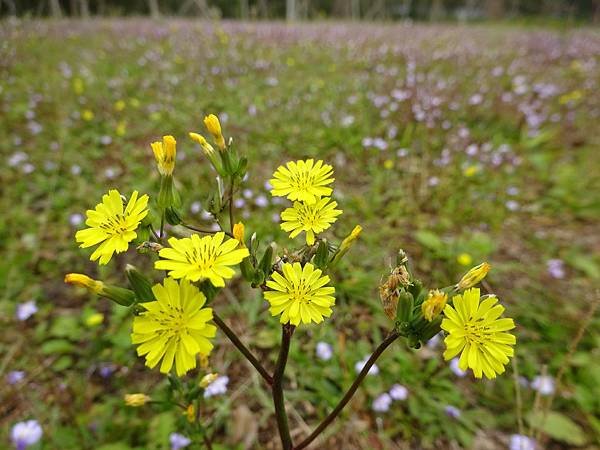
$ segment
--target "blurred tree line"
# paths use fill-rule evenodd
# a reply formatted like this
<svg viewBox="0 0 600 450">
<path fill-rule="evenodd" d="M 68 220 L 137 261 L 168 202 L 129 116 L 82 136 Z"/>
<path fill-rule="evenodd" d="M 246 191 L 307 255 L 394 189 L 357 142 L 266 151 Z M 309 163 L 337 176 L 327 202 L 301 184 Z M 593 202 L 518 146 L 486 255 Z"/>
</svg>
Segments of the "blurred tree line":
<svg viewBox="0 0 600 450">
<path fill-rule="evenodd" d="M 345 18 L 357 20 L 387 20 L 402 19 L 425 20 L 467 20 L 504 19 L 535 16 L 600 22 L 600 0 L 0 0 L 0 16 L 13 15 L 35 17 L 46 16 L 59 17 L 120 16 L 149 15 L 156 17 L 161 15 L 174 16 L 195 16 L 209 18 L 252 19 L 275 19 L 300 20 L 320 18 Z"/>
</svg>

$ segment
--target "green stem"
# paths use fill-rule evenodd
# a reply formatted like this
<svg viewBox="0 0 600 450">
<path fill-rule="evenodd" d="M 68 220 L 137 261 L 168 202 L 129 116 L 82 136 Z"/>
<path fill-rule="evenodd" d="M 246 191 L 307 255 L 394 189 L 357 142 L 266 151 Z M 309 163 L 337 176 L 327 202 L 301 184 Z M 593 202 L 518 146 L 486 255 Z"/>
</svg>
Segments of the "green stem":
<svg viewBox="0 0 600 450">
<path fill-rule="evenodd" d="M 335 408 L 332 411 L 317 427 L 311 434 L 298 445 L 292 449 L 295 450 L 300 450 L 306 447 L 322 432 L 330 425 L 351 399 L 364 379 L 367 375 L 370 369 L 388 346 L 396 340 L 400 335 L 399 331 L 394 330 L 382 341 L 368 360 L 351 386 Z"/>
<path fill-rule="evenodd" d="M 273 379 L 263 366 L 246 346 L 241 341 L 237 336 L 217 314 L 213 311 L 213 319 L 216 325 L 220 328 L 233 344 L 246 358 L 250 362 L 263 378 L 268 385 L 272 387 Z"/>
<path fill-rule="evenodd" d="M 235 177 L 232 175 L 230 178 L 229 200 L 229 212 L 230 230 L 232 234 L 233 232 L 234 221 L 233 204 L 233 198 L 235 183 Z"/>
<path fill-rule="evenodd" d="M 275 413 L 283 450 L 292 450 L 293 446 L 290 434 L 285 405 L 283 390 L 283 377 L 289 353 L 291 338 L 295 330 L 295 326 L 288 324 L 282 326 L 282 339 L 280 351 L 273 376 L 272 395 L 275 409 Z"/>
</svg>

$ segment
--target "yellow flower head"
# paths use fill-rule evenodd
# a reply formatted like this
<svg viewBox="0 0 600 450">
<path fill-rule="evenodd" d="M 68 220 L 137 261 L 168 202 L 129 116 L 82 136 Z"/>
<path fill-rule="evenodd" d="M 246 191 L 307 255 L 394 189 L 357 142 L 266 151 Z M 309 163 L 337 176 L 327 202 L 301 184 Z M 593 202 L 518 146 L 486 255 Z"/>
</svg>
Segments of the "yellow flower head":
<svg viewBox="0 0 600 450">
<path fill-rule="evenodd" d="M 104 315 L 101 313 L 94 313 L 85 318 L 85 322 L 86 326 L 90 327 L 94 327 L 101 324 L 104 320 Z"/>
<path fill-rule="evenodd" d="M 120 193 L 116 190 L 110 190 L 107 194 L 103 195 L 101 203 L 96 206 L 94 210 L 88 210 L 86 224 L 89 228 L 78 231 L 75 236 L 82 249 L 99 244 L 98 248 L 91 255 L 90 260 L 95 261 L 99 259 L 99 264 L 104 265 L 108 263 L 114 253 L 125 252 L 128 248 L 128 244 L 138 236 L 135 231 L 148 212 L 147 206 L 148 196 L 143 194 L 140 198 L 135 190 L 125 208 Z"/>
<path fill-rule="evenodd" d="M 212 113 L 204 118 L 204 124 L 209 132 L 213 137 L 217 145 L 221 150 L 225 150 L 225 141 L 223 136 L 220 122 L 217 116 Z"/>
<path fill-rule="evenodd" d="M 124 396 L 124 400 L 127 406 L 137 407 L 142 406 L 151 400 L 151 397 L 145 394 L 140 393 L 136 393 L 134 394 L 127 394 Z"/>
<path fill-rule="evenodd" d="M 283 275 L 274 271 L 270 279 L 266 284 L 271 290 L 265 292 L 264 297 L 271 304 L 270 311 L 273 316 L 281 314 L 280 320 L 282 324 L 290 323 L 294 325 L 305 324 L 312 322 L 321 323 L 324 317 L 329 317 L 332 312 L 331 308 L 335 303 L 334 293 L 336 288 L 327 285 L 331 279 L 327 276 L 322 275 L 322 271 L 315 268 L 312 264 L 308 263 L 303 267 L 297 262 L 293 264 L 284 263 L 282 269 Z"/>
<path fill-rule="evenodd" d="M 480 168 L 476 165 L 470 165 L 464 169 L 463 173 L 465 177 L 469 178 L 475 175 L 479 172 Z"/>
<path fill-rule="evenodd" d="M 444 308 L 446 304 L 448 298 L 447 294 L 438 290 L 430 290 L 427 299 L 421 304 L 423 316 L 426 320 L 430 322 L 440 314 Z"/>
<path fill-rule="evenodd" d="M 308 204 L 295 201 L 293 207 L 288 208 L 281 213 L 281 218 L 283 222 L 280 227 L 285 231 L 290 233 L 290 238 L 294 238 L 299 235 L 302 231 L 306 231 L 306 242 L 310 245 L 314 244 L 315 240 L 315 234 L 321 233 L 328 228 L 337 220 L 337 216 L 342 215 L 342 210 L 335 209 L 337 202 L 333 201 L 329 198 L 325 197 L 312 204 Z"/>
<path fill-rule="evenodd" d="M 183 413 L 184 417 L 185 416 L 189 423 L 193 423 L 195 420 L 195 416 L 196 416 L 195 412 L 195 408 L 193 404 L 189 404 L 188 406 Z"/>
<path fill-rule="evenodd" d="M 241 247 L 245 246 L 244 242 L 245 234 L 245 227 L 243 223 L 239 222 L 233 225 L 233 235 L 235 239 L 239 241 Z"/>
<path fill-rule="evenodd" d="M 64 280 L 65 283 L 70 284 L 77 286 L 84 287 L 95 293 L 100 293 L 103 289 L 104 285 L 102 281 L 95 280 L 84 274 L 74 273 L 69 273 L 65 275 Z"/>
<path fill-rule="evenodd" d="M 271 195 L 286 197 L 292 201 L 298 200 L 310 204 L 314 204 L 321 197 L 330 196 L 332 192 L 331 188 L 326 186 L 334 182 L 332 165 L 323 164 L 322 159 L 314 163 L 312 158 L 305 161 L 301 160 L 295 162 L 291 161 L 284 166 L 280 166 L 273 175 L 273 179 L 269 181 L 272 186 Z"/>
<path fill-rule="evenodd" d="M 215 381 L 219 376 L 217 373 L 209 373 L 203 377 L 199 383 L 199 386 L 204 389 L 209 385 Z"/>
<path fill-rule="evenodd" d="M 189 136 L 192 140 L 200 145 L 205 155 L 209 156 L 214 155 L 215 151 L 213 147 L 207 141 L 202 135 L 195 133 L 191 132 L 190 131 Z"/>
<path fill-rule="evenodd" d="M 491 296 L 481 301 L 479 289 L 473 288 L 453 297 L 453 305 L 446 305 L 443 312 L 445 317 L 442 321 L 441 328 L 446 331 L 444 359 L 450 360 L 460 353 L 459 366 L 463 371 L 471 367 L 476 378 L 481 378 L 483 374 L 490 379 L 494 378 L 505 371 L 505 366 L 514 354 L 513 346 L 516 342 L 515 336 L 507 331 L 515 327 L 514 321 L 509 318 L 500 318 L 505 308 L 497 304 L 498 300 L 495 296 Z"/>
<path fill-rule="evenodd" d="M 156 301 L 140 303 L 146 310 L 134 318 L 133 329 L 131 336 L 133 344 L 139 344 L 137 351 L 139 356 L 145 355 L 147 367 L 154 368 L 162 360 L 160 371 L 168 374 L 175 363 L 177 376 L 182 376 L 188 371 L 196 367 L 196 354 L 208 355 L 214 346 L 209 339 L 215 337 L 216 327 L 208 322 L 213 316 L 211 308 L 202 308 L 206 301 L 206 296 L 187 280 L 183 280 L 179 283 L 171 278 L 166 278 L 163 283 L 154 285 L 152 289 Z"/>
<path fill-rule="evenodd" d="M 93 120 L 94 116 L 95 116 L 92 110 L 87 109 L 82 112 L 81 116 L 85 121 L 89 121 Z"/>
<path fill-rule="evenodd" d="M 197 234 L 193 234 L 190 238 L 170 238 L 168 241 L 171 247 L 160 250 L 159 255 L 162 259 L 155 262 L 155 270 L 168 270 L 170 276 L 176 279 L 184 278 L 194 282 L 208 278 L 214 286 L 221 287 L 225 286 L 224 279 L 233 278 L 235 271 L 229 267 L 240 263 L 245 257 L 249 256 L 248 248 L 238 248 L 239 242 L 235 239 L 229 239 L 223 242 L 225 235 L 222 231 L 210 236 L 201 237 Z"/>
<path fill-rule="evenodd" d="M 461 279 L 457 285 L 458 289 L 462 290 L 470 288 L 474 286 L 486 277 L 487 274 L 491 268 L 491 265 L 485 262 L 470 269 Z"/>
<path fill-rule="evenodd" d="M 151 143 L 151 147 L 153 151 L 159 172 L 163 176 L 172 174 L 175 165 L 176 151 L 176 139 L 172 136 L 168 135 L 163 137 L 162 142 L 158 141 Z"/>
<path fill-rule="evenodd" d="M 126 106 L 126 104 L 124 100 L 119 100 L 114 103 L 114 109 L 119 112 L 124 110 Z"/>
<path fill-rule="evenodd" d="M 470 254 L 466 253 L 462 253 L 457 256 L 457 261 L 460 265 L 464 266 L 468 266 L 472 264 L 472 258 Z"/>
</svg>

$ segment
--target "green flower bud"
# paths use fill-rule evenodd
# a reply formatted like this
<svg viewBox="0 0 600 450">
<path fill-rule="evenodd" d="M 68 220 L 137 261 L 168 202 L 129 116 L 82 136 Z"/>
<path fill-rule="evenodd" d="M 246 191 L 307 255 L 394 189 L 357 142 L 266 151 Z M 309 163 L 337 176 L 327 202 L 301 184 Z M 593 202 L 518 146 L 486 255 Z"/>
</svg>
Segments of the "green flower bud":
<svg viewBox="0 0 600 450">
<path fill-rule="evenodd" d="M 139 272 L 135 266 L 128 264 L 125 269 L 126 275 L 128 279 L 130 286 L 133 290 L 138 300 L 142 302 L 155 300 L 152 290 L 151 282 L 140 272 Z"/>
</svg>

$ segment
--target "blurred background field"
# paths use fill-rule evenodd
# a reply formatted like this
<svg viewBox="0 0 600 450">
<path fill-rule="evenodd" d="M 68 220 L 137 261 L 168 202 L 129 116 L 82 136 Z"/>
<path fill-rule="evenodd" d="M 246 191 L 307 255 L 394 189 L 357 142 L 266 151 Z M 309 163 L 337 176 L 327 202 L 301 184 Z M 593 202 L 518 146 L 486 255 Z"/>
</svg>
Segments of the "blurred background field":
<svg viewBox="0 0 600 450">
<path fill-rule="evenodd" d="M 305 436 L 336 402 L 355 375 L 355 364 L 368 355 L 389 326 L 378 299 L 377 287 L 399 248 L 407 250 L 420 277 L 442 287 L 455 282 L 470 266 L 486 259 L 493 267 L 484 288 L 499 295 L 517 324 L 520 408 L 516 399 L 512 368 L 495 382 L 479 382 L 452 369 L 441 357 L 443 343 L 435 340 L 418 353 L 398 342 L 378 363 L 379 373 L 368 378 L 345 413 L 314 449 L 508 448 L 510 434 L 529 432 L 561 368 L 565 374 L 543 430 L 536 432 L 540 448 L 597 448 L 600 441 L 600 336 L 596 317 L 573 353 L 568 351 L 598 294 L 600 271 L 600 146 L 600 33 L 593 27 L 529 26 L 505 24 L 318 23 L 249 22 L 139 19 L 28 21 L 7 18 L 0 23 L 0 253 L 0 448 L 10 448 L 9 431 L 14 422 L 34 418 L 45 432 L 36 449 L 167 449 L 169 433 L 183 429 L 185 418 L 156 406 L 140 409 L 124 407 L 122 395 L 133 392 L 162 392 L 167 381 L 144 367 L 130 343 L 130 320 L 123 309 L 62 284 L 65 272 L 78 271 L 122 285 L 124 264 L 141 261 L 132 250 L 99 269 L 75 243 L 74 233 L 83 226 L 84 214 L 110 188 L 156 194 L 158 179 L 149 143 L 168 133 L 178 138 L 177 179 L 183 194 L 187 221 L 208 227 L 205 198 L 215 179 L 202 153 L 187 137 L 188 131 L 202 131 L 202 117 L 214 111 L 239 152 L 249 157 L 249 176 L 237 198 L 237 215 L 266 242 L 275 239 L 281 249 L 293 244 L 278 226 L 281 204 L 273 200 L 265 184 L 276 167 L 292 158 L 322 158 L 336 168 L 336 198 L 344 213 L 327 236 L 341 240 L 357 223 L 365 228 L 359 242 L 333 275 L 338 302 L 328 326 L 308 326 L 296 333 L 288 367 L 288 398 L 293 436 Z M 231 378 L 227 394 L 210 400 L 205 416 L 215 431 L 215 448 L 279 448 L 270 402 L 257 376 L 220 333 L 209 367 Z M 265 311 L 260 292 L 243 289 L 233 282 L 212 305 L 271 368 L 279 338 L 278 322 Z M 387 411 L 373 411 L 373 400 L 397 383 L 408 388 L 407 399 L 394 402 Z M 330 343 L 334 355 L 326 361 L 316 354 L 316 342 Z M 525 422 L 519 431 L 517 410 Z"/>
</svg>

